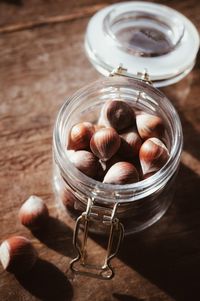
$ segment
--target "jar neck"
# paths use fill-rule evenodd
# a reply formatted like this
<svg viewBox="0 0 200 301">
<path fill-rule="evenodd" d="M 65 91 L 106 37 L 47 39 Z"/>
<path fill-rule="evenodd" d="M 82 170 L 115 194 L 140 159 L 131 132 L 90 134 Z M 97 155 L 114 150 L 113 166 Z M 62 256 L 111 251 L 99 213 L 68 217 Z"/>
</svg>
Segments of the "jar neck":
<svg viewBox="0 0 200 301">
<path fill-rule="evenodd" d="M 117 199 L 120 202 L 131 202 L 145 197 L 162 188 L 169 180 L 176 171 L 179 164 L 183 141 L 181 124 L 178 116 L 174 108 L 167 98 L 159 91 L 153 87 L 143 82 L 134 79 L 116 78 L 107 78 L 93 83 L 80 90 L 72 96 L 68 98 L 62 107 L 58 115 L 55 125 L 53 138 L 54 156 L 63 178 L 80 196 L 97 198 L 102 202 L 112 202 Z M 72 125 L 80 121 L 81 113 L 87 110 L 91 112 L 102 105 L 107 99 L 119 98 L 132 102 L 141 109 L 156 113 L 165 120 L 167 131 L 168 141 L 170 152 L 170 157 L 167 163 L 156 173 L 152 176 L 142 181 L 133 184 L 121 185 L 105 184 L 94 180 L 88 177 L 75 168 L 68 158 L 66 150 L 66 138 Z M 137 96 L 140 95 L 139 102 Z"/>
</svg>

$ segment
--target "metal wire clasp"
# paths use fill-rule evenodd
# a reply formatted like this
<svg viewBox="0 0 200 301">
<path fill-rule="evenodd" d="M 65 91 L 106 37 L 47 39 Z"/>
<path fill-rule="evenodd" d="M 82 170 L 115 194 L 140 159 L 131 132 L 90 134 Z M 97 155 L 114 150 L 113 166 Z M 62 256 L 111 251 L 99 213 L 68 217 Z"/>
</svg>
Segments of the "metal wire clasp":
<svg viewBox="0 0 200 301">
<path fill-rule="evenodd" d="M 137 75 L 134 75 L 128 72 L 128 69 L 124 68 L 122 64 L 120 64 L 117 68 L 113 69 L 113 72 L 112 70 L 109 76 L 112 77 L 116 75 L 130 78 L 138 79 L 143 81 L 149 84 L 152 84 L 152 80 L 151 82 L 150 77 L 146 68 L 142 71 L 144 72 L 138 72 Z"/>
<path fill-rule="evenodd" d="M 118 207 L 118 203 L 115 203 L 111 211 L 111 216 L 103 215 L 102 220 L 99 219 L 98 212 L 105 208 L 96 204 L 94 199 L 89 199 L 88 202 L 86 211 L 77 219 L 75 228 L 74 233 L 73 242 L 74 246 L 78 253 L 77 257 L 73 259 L 70 263 L 70 269 L 74 272 L 85 275 L 103 279 L 111 279 L 114 275 L 114 271 L 110 263 L 111 259 L 118 253 L 119 247 L 123 237 L 124 231 L 123 225 L 119 221 L 119 220 L 115 215 Z M 94 265 L 87 262 L 87 252 L 86 248 L 87 244 L 89 225 L 91 221 L 94 223 L 96 219 L 96 223 L 105 223 L 109 225 L 110 229 L 106 254 L 103 265 Z M 79 230 L 80 232 L 82 228 L 83 233 L 81 241 L 78 238 Z M 115 239 L 115 245 L 114 242 L 114 236 L 116 236 Z"/>
</svg>

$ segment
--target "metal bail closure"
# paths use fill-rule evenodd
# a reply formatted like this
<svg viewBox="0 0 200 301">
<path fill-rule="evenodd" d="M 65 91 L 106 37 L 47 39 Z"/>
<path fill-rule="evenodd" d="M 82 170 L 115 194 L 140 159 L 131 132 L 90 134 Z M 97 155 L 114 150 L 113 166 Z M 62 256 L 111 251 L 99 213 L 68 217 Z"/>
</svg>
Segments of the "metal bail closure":
<svg viewBox="0 0 200 301">
<path fill-rule="evenodd" d="M 117 254 L 124 234 L 124 230 L 123 226 L 116 217 L 117 208 L 119 204 L 116 202 L 112 208 L 108 208 L 97 204 L 94 199 L 89 199 L 88 202 L 86 211 L 77 219 L 75 228 L 74 232 L 73 241 L 74 246 L 78 253 L 77 257 L 73 259 L 70 263 L 70 268 L 73 272 L 97 278 L 104 279 L 111 279 L 114 275 L 114 271 L 110 263 L 111 259 Z M 105 257 L 102 264 L 92 264 L 88 262 L 87 250 L 87 246 L 88 234 L 90 224 L 95 222 L 99 224 L 99 223 L 106 224 L 106 226 L 109 226 L 109 234 L 107 248 Z M 82 237 L 81 241 L 78 237 L 82 230 Z M 107 214 L 108 211 L 111 214 Z"/>
<path fill-rule="evenodd" d="M 137 75 L 134 75 L 128 72 L 128 69 L 124 68 L 122 64 L 120 64 L 117 68 L 112 71 L 109 76 L 112 77 L 117 75 L 120 76 L 131 78 L 138 79 L 143 81 L 149 84 L 152 84 L 152 80 L 151 82 L 150 77 L 146 68 L 145 70 L 144 68 L 143 72 L 137 72 Z"/>
</svg>

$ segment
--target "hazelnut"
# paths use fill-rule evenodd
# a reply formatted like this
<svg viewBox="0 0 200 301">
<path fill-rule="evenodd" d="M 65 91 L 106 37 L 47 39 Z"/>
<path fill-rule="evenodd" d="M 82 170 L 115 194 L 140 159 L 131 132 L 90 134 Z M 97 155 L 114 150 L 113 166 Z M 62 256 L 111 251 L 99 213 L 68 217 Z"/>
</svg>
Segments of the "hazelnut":
<svg viewBox="0 0 200 301">
<path fill-rule="evenodd" d="M 75 150 L 67 150 L 66 152 L 68 157 L 69 157 L 75 153 Z"/>
<path fill-rule="evenodd" d="M 123 159 L 127 160 L 131 160 L 137 157 L 139 153 L 140 148 L 142 144 L 142 140 L 139 135 L 136 128 L 135 127 L 128 129 L 126 132 L 120 135 L 121 137 L 121 142 L 120 147 L 118 151 L 118 153 Z"/>
<path fill-rule="evenodd" d="M 104 178 L 103 183 L 114 184 L 129 184 L 134 183 L 139 181 L 139 176 L 137 171 L 134 165 L 128 162 L 118 162 L 115 164 L 109 169 Z"/>
<path fill-rule="evenodd" d="M 21 236 L 14 236 L 9 238 L 2 243 L 0 247 L 0 260 L 2 264 L 4 269 L 10 272 L 17 274 L 21 274 L 26 272 L 30 270 L 34 265 L 37 259 L 37 253 L 30 241 L 26 238 Z"/>
<path fill-rule="evenodd" d="M 150 177 L 156 173 L 156 170 L 155 172 L 151 172 L 144 175 L 143 178 L 144 180 Z"/>
<path fill-rule="evenodd" d="M 63 204 L 67 209 L 74 210 L 74 205 L 76 201 L 76 198 L 71 191 L 67 189 L 63 189 L 61 192 L 60 197 Z"/>
<path fill-rule="evenodd" d="M 36 196 L 32 195 L 25 202 L 21 207 L 19 211 L 19 218 L 21 223 L 32 230 L 37 230 L 41 227 L 44 226 L 49 216 L 48 208 L 42 199 Z"/>
<path fill-rule="evenodd" d="M 135 114 L 133 110 L 127 102 L 119 100 L 110 100 L 106 102 L 102 108 L 98 124 L 110 127 L 112 127 L 118 131 L 120 131 L 131 126 L 135 124 Z"/>
<path fill-rule="evenodd" d="M 86 175 L 90 177 L 95 178 L 97 173 L 99 164 L 98 159 L 94 154 L 88 151 L 82 150 L 78 151 L 75 152 L 75 153 L 71 155 L 69 159 L 73 163 L 76 168 Z"/>
<path fill-rule="evenodd" d="M 90 144 L 91 151 L 100 159 L 103 161 L 107 161 L 108 160 L 116 153 L 119 148 L 120 144 L 120 138 L 116 131 L 112 128 L 103 128 L 94 133 L 94 134 L 91 139 Z"/>
<path fill-rule="evenodd" d="M 157 116 L 149 114 L 142 112 L 136 116 L 136 121 L 138 132 L 141 138 L 145 140 L 146 139 L 153 137 L 155 137 L 161 139 L 163 138 L 164 134 L 164 130 L 165 130 L 163 122 L 161 118 Z"/>
<path fill-rule="evenodd" d="M 82 212 L 78 206 L 76 205 L 80 203 L 76 197 L 73 192 L 67 189 L 63 189 L 60 193 L 60 196 L 64 209 L 66 209 L 71 216 L 77 218 Z"/>
<path fill-rule="evenodd" d="M 69 135 L 69 144 L 68 148 L 70 149 L 77 150 L 89 150 L 90 140 L 95 130 L 93 125 L 89 122 L 81 122 L 83 123 L 79 123 L 73 126 Z"/>
<path fill-rule="evenodd" d="M 144 175 L 151 173 L 151 174 L 159 170 L 167 161 L 169 157 L 169 152 L 167 148 L 162 141 L 157 138 L 149 138 L 149 139 L 145 141 L 142 145 L 140 149 L 139 156 L 142 169 Z"/>
</svg>

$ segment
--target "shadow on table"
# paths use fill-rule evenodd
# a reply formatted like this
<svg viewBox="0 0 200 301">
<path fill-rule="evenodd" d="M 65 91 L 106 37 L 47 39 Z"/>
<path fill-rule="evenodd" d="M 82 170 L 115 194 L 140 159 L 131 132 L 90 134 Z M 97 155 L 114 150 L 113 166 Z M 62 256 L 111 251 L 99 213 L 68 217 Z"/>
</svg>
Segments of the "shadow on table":
<svg viewBox="0 0 200 301">
<path fill-rule="evenodd" d="M 159 288 L 177 301 L 200 300 L 199 280 L 200 276 L 200 183 L 199 177 L 189 169 L 181 164 L 180 170 L 177 183 L 178 187 L 175 197 L 175 201 L 161 220 L 149 228 L 137 234 L 131 236 L 125 237 L 122 243 L 118 257 L 121 260 L 127 265 L 132 268 Z M 121 301 L 138 300 L 135 297 L 116 294 L 112 294 Z M 105 238 L 92 235 L 90 237 L 105 248 Z"/>
<path fill-rule="evenodd" d="M 152 226 L 144 231 L 124 239 L 118 257 L 129 266 L 169 295 L 177 301 L 200 300 L 199 280 L 200 278 L 200 179 L 199 175 L 181 163 L 176 185 L 176 192 L 174 202 L 162 219 Z M 194 159 L 193 166 L 200 158 L 200 134 L 187 117 L 188 108 L 184 113 L 184 106 L 181 102 L 177 108 L 182 122 L 184 135 L 184 150 L 190 155 L 189 160 Z M 99 237 L 95 240 L 102 246 L 105 247 L 105 239 Z M 191 162 L 185 162 L 187 158 L 184 161 L 189 167 Z"/>
<path fill-rule="evenodd" d="M 72 229 L 67 226 L 64 222 L 53 217 L 50 217 L 46 226 L 42 230 L 33 232 L 33 235 L 49 248 L 50 248 L 65 256 L 70 257 L 74 256 L 74 250 L 72 241 L 73 233 Z"/>
<path fill-rule="evenodd" d="M 71 284 L 67 278 L 57 267 L 50 263 L 44 260 L 39 259 L 31 271 L 23 276 L 17 278 L 20 284 L 33 295 L 40 299 L 44 301 L 68 301 L 72 300 L 73 296 L 73 290 Z"/>
<path fill-rule="evenodd" d="M 181 118 L 181 122 L 183 127 L 184 143 L 184 150 L 188 152 L 189 152 L 189 154 L 193 156 L 197 159 L 200 160 L 200 133 L 197 132 L 190 123 L 190 122 L 185 119 L 182 116 Z M 199 113 L 197 110 L 197 114 L 200 114 L 200 110 Z"/>
<path fill-rule="evenodd" d="M 200 182 L 198 176 L 182 165 L 179 175 L 179 186 L 176 195 L 176 203 L 170 209 L 166 216 L 153 226 L 145 231 L 132 237 L 125 239 L 123 243 L 119 257 L 127 264 L 143 276 L 151 281 L 178 301 L 200 300 L 199 280 L 200 276 L 200 202 L 199 198 L 200 192 Z"/>
<path fill-rule="evenodd" d="M 198 51 L 195 64 L 194 69 L 198 69 L 199 72 L 200 64 L 200 50 L 198 50 Z"/>
</svg>

